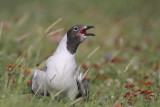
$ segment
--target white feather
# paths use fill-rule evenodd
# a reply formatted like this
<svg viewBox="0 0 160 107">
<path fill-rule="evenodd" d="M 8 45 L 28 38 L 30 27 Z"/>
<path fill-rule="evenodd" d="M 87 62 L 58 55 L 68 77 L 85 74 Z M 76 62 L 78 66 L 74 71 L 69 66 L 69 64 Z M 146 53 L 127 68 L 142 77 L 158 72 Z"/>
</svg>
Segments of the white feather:
<svg viewBox="0 0 160 107">
<path fill-rule="evenodd" d="M 49 86 L 51 82 L 51 89 L 54 90 L 63 90 L 69 94 L 68 96 L 71 96 L 71 94 L 77 94 L 78 92 L 77 85 L 76 81 L 74 77 L 76 73 L 76 70 L 77 66 L 75 60 L 75 54 L 71 54 L 67 49 L 67 34 L 65 34 L 65 35 L 61 41 L 55 53 L 48 59 L 46 64 L 47 68 L 46 74 L 47 76 L 47 83 Z M 52 79 L 53 77 L 53 81 Z"/>
</svg>

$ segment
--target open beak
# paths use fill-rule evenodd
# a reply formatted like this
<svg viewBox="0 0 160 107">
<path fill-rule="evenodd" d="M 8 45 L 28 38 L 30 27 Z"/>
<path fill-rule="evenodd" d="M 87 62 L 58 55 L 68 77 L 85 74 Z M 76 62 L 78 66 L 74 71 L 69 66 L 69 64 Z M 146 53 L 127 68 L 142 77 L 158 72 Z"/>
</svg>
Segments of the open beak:
<svg viewBox="0 0 160 107">
<path fill-rule="evenodd" d="M 86 31 L 92 28 L 96 28 L 93 26 L 84 26 L 84 30 L 83 28 L 79 33 L 80 34 L 84 34 L 84 36 L 97 36 L 95 34 L 91 33 L 87 33 Z"/>
</svg>

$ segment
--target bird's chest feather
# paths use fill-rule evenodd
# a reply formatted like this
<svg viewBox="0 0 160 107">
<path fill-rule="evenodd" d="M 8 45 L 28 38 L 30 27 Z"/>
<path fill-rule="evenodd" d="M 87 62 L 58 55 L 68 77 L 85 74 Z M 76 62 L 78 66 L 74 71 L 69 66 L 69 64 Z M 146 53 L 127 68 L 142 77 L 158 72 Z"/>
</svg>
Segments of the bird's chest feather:
<svg viewBox="0 0 160 107">
<path fill-rule="evenodd" d="M 49 58 L 47 62 L 47 76 L 50 78 L 48 79 L 53 81 L 50 81 L 52 85 L 53 89 L 54 88 L 69 87 L 74 84 L 75 84 L 75 80 L 74 77 L 76 73 L 76 64 L 74 58 L 69 58 L 69 56 L 67 57 L 68 56 L 63 56 L 55 57 L 53 56 Z"/>
</svg>

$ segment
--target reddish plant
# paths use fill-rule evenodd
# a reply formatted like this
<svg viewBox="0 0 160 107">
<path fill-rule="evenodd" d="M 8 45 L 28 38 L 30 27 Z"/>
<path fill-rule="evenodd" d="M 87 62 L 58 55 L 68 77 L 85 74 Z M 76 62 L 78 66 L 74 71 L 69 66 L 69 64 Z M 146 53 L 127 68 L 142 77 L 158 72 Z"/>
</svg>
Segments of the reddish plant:
<svg viewBox="0 0 160 107">
<path fill-rule="evenodd" d="M 112 59 L 111 60 L 112 63 L 117 63 L 121 62 L 120 58 L 116 57 Z"/>
<path fill-rule="evenodd" d="M 89 69 L 88 68 L 88 66 L 86 64 L 82 64 L 81 67 L 85 70 Z"/>
<path fill-rule="evenodd" d="M 30 80 L 28 80 L 27 83 L 28 86 L 30 86 Z"/>
<path fill-rule="evenodd" d="M 29 75 L 32 71 L 30 69 L 26 69 L 22 72 L 25 74 L 28 73 Z"/>
<path fill-rule="evenodd" d="M 9 71 L 13 68 L 13 64 L 9 64 L 6 68 L 7 71 Z"/>
<path fill-rule="evenodd" d="M 97 90 L 96 94 L 100 95 L 105 93 L 102 91 L 98 91 Z"/>
<path fill-rule="evenodd" d="M 93 64 L 94 69 L 95 68 L 99 68 L 100 66 L 97 64 Z"/>
<path fill-rule="evenodd" d="M 144 79 L 148 79 L 150 77 L 146 75 L 145 74 L 142 78 Z"/>
</svg>

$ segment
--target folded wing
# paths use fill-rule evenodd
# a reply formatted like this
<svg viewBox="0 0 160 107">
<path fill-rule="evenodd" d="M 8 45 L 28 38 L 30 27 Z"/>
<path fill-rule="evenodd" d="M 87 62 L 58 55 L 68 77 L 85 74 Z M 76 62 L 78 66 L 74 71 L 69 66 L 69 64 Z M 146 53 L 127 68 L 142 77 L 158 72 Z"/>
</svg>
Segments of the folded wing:
<svg viewBox="0 0 160 107">
<path fill-rule="evenodd" d="M 40 91 L 40 93 L 45 95 L 49 94 L 47 93 L 46 78 L 46 72 L 36 69 L 32 75 L 30 80 L 31 82 L 30 87 L 31 85 L 31 90 L 34 94 L 38 92 L 39 93 Z"/>
</svg>

